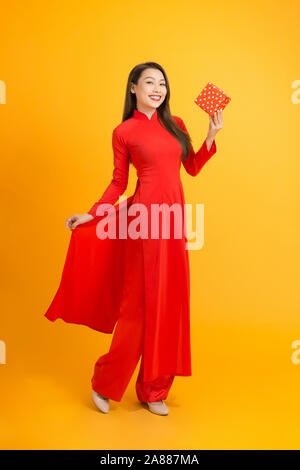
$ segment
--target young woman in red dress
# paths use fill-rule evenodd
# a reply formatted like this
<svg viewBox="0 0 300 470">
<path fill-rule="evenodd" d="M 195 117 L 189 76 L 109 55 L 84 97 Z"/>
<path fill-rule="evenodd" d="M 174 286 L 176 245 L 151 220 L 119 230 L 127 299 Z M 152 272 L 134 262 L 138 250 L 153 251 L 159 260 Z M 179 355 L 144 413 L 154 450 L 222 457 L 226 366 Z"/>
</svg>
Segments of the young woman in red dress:
<svg viewBox="0 0 300 470">
<path fill-rule="evenodd" d="M 141 362 L 136 384 L 136 394 L 141 403 L 147 404 L 149 410 L 159 415 L 168 415 L 168 409 L 164 401 L 167 397 L 175 376 L 191 376 L 190 312 L 190 279 L 184 207 L 185 201 L 180 175 L 181 164 L 189 175 L 197 176 L 204 164 L 216 153 L 215 135 L 223 127 L 222 112 L 218 111 L 213 117 L 209 116 L 209 126 L 206 138 L 196 153 L 193 148 L 186 126 L 180 117 L 171 115 L 169 107 L 170 89 L 166 73 L 160 65 L 154 62 L 146 62 L 133 68 L 129 75 L 122 122 L 112 131 L 112 143 L 114 158 L 113 179 L 102 196 L 87 213 L 73 215 L 67 219 L 66 226 L 73 231 L 59 288 L 45 316 L 52 321 L 60 318 L 67 322 L 85 325 L 102 332 L 111 333 L 115 327 L 109 351 L 96 361 L 92 380 L 92 398 L 97 407 L 106 414 L 109 410 L 109 399 L 120 401 L 140 358 Z M 99 237 L 101 223 L 106 220 L 104 215 L 115 222 L 118 229 L 126 214 L 126 237 Z M 119 204 L 114 205 L 127 188 L 130 164 L 136 169 L 137 182 L 134 194 Z M 167 236 L 162 233 L 162 220 L 168 216 L 169 231 Z M 105 204 L 110 204 L 113 211 L 109 217 L 105 211 L 101 212 Z M 139 221 L 139 231 L 129 230 L 130 224 Z M 158 231 L 154 236 L 151 230 L 155 225 Z M 153 209 L 162 208 L 157 214 Z"/>
</svg>

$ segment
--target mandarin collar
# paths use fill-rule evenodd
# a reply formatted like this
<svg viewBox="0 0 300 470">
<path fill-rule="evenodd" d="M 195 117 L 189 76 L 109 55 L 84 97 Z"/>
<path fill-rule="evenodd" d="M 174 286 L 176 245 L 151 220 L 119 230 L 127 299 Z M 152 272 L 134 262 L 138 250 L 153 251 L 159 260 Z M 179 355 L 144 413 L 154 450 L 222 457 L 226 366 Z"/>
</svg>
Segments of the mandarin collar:
<svg viewBox="0 0 300 470">
<path fill-rule="evenodd" d="M 144 113 L 140 111 L 135 108 L 133 113 L 133 117 L 135 118 L 143 121 L 154 122 L 158 120 L 157 114 L 157 110 L 156 108 L 151 117 L 151 119 L 149 119 L 147 115 Z"/>
</svg>

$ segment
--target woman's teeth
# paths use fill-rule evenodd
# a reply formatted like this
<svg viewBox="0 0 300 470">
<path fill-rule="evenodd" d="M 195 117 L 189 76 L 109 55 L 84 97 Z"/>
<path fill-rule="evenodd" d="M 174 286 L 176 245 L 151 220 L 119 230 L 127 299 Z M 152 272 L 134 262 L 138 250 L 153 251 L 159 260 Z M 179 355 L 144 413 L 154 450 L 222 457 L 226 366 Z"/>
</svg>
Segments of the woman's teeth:
<svg viewBox="0 0 300 470">
<path fill-rule="evenodd" d="M 158 101 L 162 98 L 159 96 L 150 96 L 151 99 L 157 101 Z"/>
</svg>

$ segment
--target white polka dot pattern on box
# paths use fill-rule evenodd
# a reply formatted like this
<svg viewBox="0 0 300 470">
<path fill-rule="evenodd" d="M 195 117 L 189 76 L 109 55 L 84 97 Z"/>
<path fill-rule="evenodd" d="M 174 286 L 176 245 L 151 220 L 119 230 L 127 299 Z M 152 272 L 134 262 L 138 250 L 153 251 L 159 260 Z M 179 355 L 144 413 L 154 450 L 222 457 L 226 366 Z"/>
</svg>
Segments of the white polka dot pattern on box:
<svg viewBox="0 0 300 470">
<path fill-rule="evenodd" d="M 224 109 L 231 100 L 231 98 L 223 92 L 223 90 L 218 88 L 217 86 L 210 82 L 207 83 L 207 84 L 194 101 L 198 106 L 210 115 L 213 116 L 216 111 L 220 109 Z"/>
</svg>

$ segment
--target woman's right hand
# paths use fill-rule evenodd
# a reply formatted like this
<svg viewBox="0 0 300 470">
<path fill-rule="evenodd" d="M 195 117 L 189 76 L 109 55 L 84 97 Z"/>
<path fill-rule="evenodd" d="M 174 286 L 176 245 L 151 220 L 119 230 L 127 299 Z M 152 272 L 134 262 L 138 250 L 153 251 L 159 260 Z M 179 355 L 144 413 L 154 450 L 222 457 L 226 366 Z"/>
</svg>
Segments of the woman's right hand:
<svg viewBox="0 0 300 470">
<path fill-rule="evenodd" d="M 79 225 L 87 222 L 95 218 L 91 215 L 92 214 L 86 213 L 84 214 L 75 214 L 70 217 L 66 220 L 66 228 L 70 228 L 71 232 L 72 231 Z"/>
</svg>

